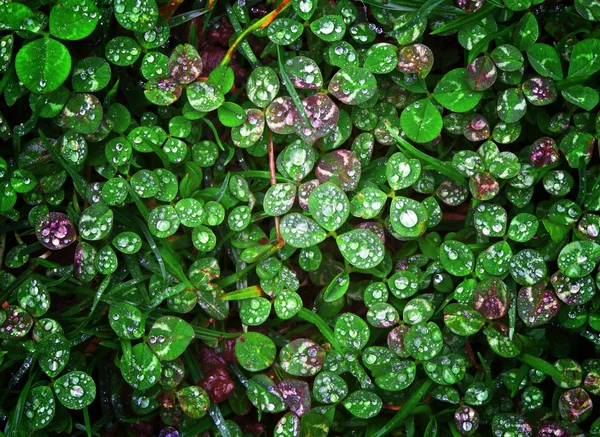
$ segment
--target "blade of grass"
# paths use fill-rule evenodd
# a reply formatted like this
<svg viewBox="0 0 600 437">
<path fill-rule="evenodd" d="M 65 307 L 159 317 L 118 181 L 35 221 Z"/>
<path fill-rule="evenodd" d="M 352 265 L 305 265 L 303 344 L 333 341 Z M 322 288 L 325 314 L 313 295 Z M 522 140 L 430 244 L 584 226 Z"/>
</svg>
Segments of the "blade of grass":
<svg viewBox="0 0 600 437">
<path fill-rule="evenodd" d="M 156 262 L 158 263 L 161 273 L 163 279 L 167 279 L 167 276 L 165 266 L 162 255 L 154 240 L 145 223 L 141 221 L 137 216 L 135 218 L 141 231 L 144 235 L 152 251 L 156 258 Z"/>
<path fill-rule="evenodd" d="M 219 202 L 222 198 L 227 190 L 229 186 L 229 182 L 231 177 L 231 173 L 229 172 L 228 172 L 225 177 L 223 182 L 217 192 L 214 196 L 213 200 L 217 202 Z"/>
<path fill-rule="evenodd" d="M 253 178 L 270 179 L 270 171 L 252 170 L 248 170 L 246 171 L 236 172 L 237 175 Z M 284 177 L 280 175 L 276 175 L 276 179 L 280 182 L 295 183 L 295 181 Z"/>
<path fill-rule="evenodd" d="M 204 8 L 200 9 L 197 9 L 173 16 L 168 22 L 170 28 L 172 28 L 186 23 L 207 13 L 213 9 L 211 8 Z"/>
<path fill-rule="evenodd" d="M 30 352 L 28 356 L 25 359 L 22 364 L 17 371 L 12 376 L 8 384 L 8 390 L 13 389 L 19 382 L 24 375 L 30 368 L 33 363 L 37 357 L 36 352 Z"/>
<path fill-rule="evenodd" d="M 580 332 L 580 335 L 584 338 L 588 340 L 597 346 L 600 346 L 600 335 L 599 333 L 595 333 L 585 330 Z"/>
<path fill-rule="evenodd" d="M 242 53 L 254 69 L 260 66 L 260 62 L 252 50 L 251 46 L 247 40 L 244 40 L 239 43 Z M 232 4 L 227 4 L 226 8 L 226 12 L 232 26 L 237 35 L 243 33 L 243 30 L 231 5 Z"/>
<path fill-rule="evenodd" d="M 198 47 L 198 39 L 197 28 L 195 22 L 192 22 L 189 27 L 188 37 L 188 41 L 192 46 L 197 47 Z"/>
<path fill-rule="evenodd" d="M 255 285 L 249 287 L 224 294 L 220 299 L 225 301 L 236 300 L 243 300 L 248 298 L 257 297 L 263 296 L 264 293 L 259 285 Z"/>
<path fill-rule="evenodd" d="M 70 176 L 72 180 L 76 190 L 81 197 L 85 199 L 87 190 L 87 183 L 85 179 L 63 159 L 53 146 L 49 142 L 47 138 L 41 129 L 38 129 L 38 133 L 44 145 L 50 154 L 53 161 L 62 167 Z"/>
<path fill-rule="evenodd" d="M 161 256 L 166 266 L 170 273 L 174 275 L 179 281 L 183 283 L 189 288 L 194 288 L 194 287 L 185 274 L 181 265 L 181 261 L 173 249 L 168 242 L 161 242 Z"/>
<path fill-rule="evenodd" d="M 228 426 L 218 405 L 212 402 L 209 408 L 208 412 L 213 421 L 214 424 L 219 431 L 220 435 L 223 437 L 231 437 Z"/>
<path fill-rule="evenodd" d="M 434 167 L 439 172 L 452 179 L 459 184 L 465 187 L 469 187 L 465 178 L 450 164 L 433 157 L 419 150 L 397 134 L 387 122 L 384 122 L 386 128 L 390 134 L 396 141 L 399 149 L 404 153 L 415 158 L 421 159 Z"/>
<path fill-rule="evenodd" d="M 86 432 L 88 437 L 91 437 L 93 432 L 92 429 L 89 414 L 88 407 L 85 407 L 83 411 L 84 420 Z"/>
<path fill-rule="evenodd" d="M 223 145 L 220 140 L 218 133 L 213 123 L 209 120 L 205 118 L 201 118 L 208 126 L 211 130 L 219 147 L 222 151 L 226 151 Z"/>
<path fill-rule="evenodd" d="M 497 8 L 496 6 L 491 3 L 486 3 L 482 8 L 475 12 L 471 14 L 461 17 L 446 24 L 438 28 L 430 33 L 433 35 L 437 35 L 443 33 L 460 29 L 474 24 L 479 22 L 493 13 Z"/>
<path fill-rule="evenodd" d="M 171 167 L 171 162 L 169 158 L 163 150 L 159 147 L 150 141 L 147 143 L 154 153 L 158 156 L 162 163 L 163 167 L 167 169 Z"/>
<path fill-rule="evenodd" d="M 310 122 L 306 113 L 303 105 L 297 93 L 288 76 L 282 61 L 280 48 L 281 47 L 277 46 L 277 53 L 278 63 L 282 80 L 295 105 L 307 126 L 310 126 Z"/>
<path fill-rule="evenodd" d="M 288 8 L 292 4 L 290 0 L 283 0 L 275 9 L 248 27 L 239 34 L 230 47 L 219 65 L 228 65 L 232 58 L 234 52 L 239 44 L 240 44 L 245 40 L 248 35 L 256 30 L 265 28 L 282 12 Z"/>
<path fill-rule="evenodd" d="M 522 365 L 517 372 L 516 375 L 513 385 L 511 389 L 511 397 L 514 398 L 517 394 L 520 388 L 522 381 L 524 381 L 527 377 L 528 372 L 530 367 L 526 364 L 522 364 Z"/>
<path fill-rule="evenodd" d="M 95 310 L 97 306 L 101 300 L 104 292 L 110 283 L 112 276 L 109 273 L 104 279 L 98 288 L 98 290 L 95 296 L 91 307 L 89 312 L 87 316 L 77 328 L 72 332 L 77 332 L 81 330 L 86 326 Z"/>
<path fill-rule="evenodd" d="M 485 372 L 486 387 L 487 386 L 489 390 L 493 390 L 491 375 L 491 371 L 489 366 L 486 362 L 481 354 L 482 353 L 477 352 L 477 355 L 480 361 L 482 369 L 483 368 Z"/>
<path fill-rule="evenodd" d="M 562 382 L 566 382 L 565 378 L 561 372 L 551 364 L 545 360 L 541 358 L 536 357 L 524 352 L 519 355 L 516 358 L 520 361 L 541 372 L 549 376 Z"/>
<path fill-rule="evenodd" d="M 248 380 L 242 372 L 239 367 L 236 363 L 231 362 L 230 364 L 230 368 L 235 375 L 242 384 L 247 388 L 248 386 Z"/>
<path fill-rule="evenodd" d="M 4 91 L 5 89 L 12 77 L 15 73 L 14 62 L 9 65 L 9 66 L 1 81 L 0 82 L 0 96 Z"/>
<path fill-rule="evenodd" d="M 125 262 L 125 266 L 127 270 L 133 279 L 143 276 L 143 274 L 140 266 L 137 262 L 137 258 L 133 255 L 125 254 L 123 256 Z M 136 288 L 144 301 L 145 304 L 149 304 L 151 300 L 149 296 L 147 288 L 145 283 L 142 281 L 136 284 Z"/>
<path fill-rule="evenodd" d="M 319 315 L 303 307 L 296 316 L 301 319 L 310 323 L 316 326 L 331 345 L 337 351 L 344 354 L 345 350 L 339 343 L 330 327 L 326 323 Z"/>
<path fill-rule="evenodd" d="M 360 2 L 383 9 L 407 12 L 417 12 L 421 6 L 421 1 L 403 0 L 363 0 Z M 457 16 L 466 15 L 465 11 L 449 4 L 439 4 L 434 7 L 431 12 L 434 15 L 455 15 Z"/>
<path fill-rule="evenodd" d="M 420 401 L 432 384 L 432 379 L 427 379 L 419 389 L 415 391 L 393 418 L 376 433 L 371 437 L 384 437 L 394 429 L 396 429 L 411 412 Z"/>
<path fill-rule="evenodd" d="M 512 340 L 515 332 L 516 320 L 517 320 L 516 311 L 516 294 L 515 287 L 510 287 L 511 300 L 508 312 L 509 322 L 509 339 Z M 510 284 L 514 286 L 514 283 Z"/>
<path fill-rule="evenodd" d="M 446 0 L 428 0 L 422 4 L 411 19 L 393 31 L 399 33 L 404 31 L 416 25 L 417 22 L 428 18 L 428 17 L 432 12 L 434 8 Z"/>
<path fill-rule="evenodd" d="M 500 38 L 507 34 L 511 33 L 517 24 L 516 22 L 511 25 L 500 31 L 492 33 L 487 35 L 474 46 L 469 52 L 467 63 L 471 64 L 476 57 L 485 50 L 487 46 L 492 40 Z"/>
<path fill-rule="evenodd" d="M 21 418 L 24 410 L 25 402 L 31 386 L 34 380 L 33 375 L 31 375 L 24 386 L 20 393 L 18 398 L 17 403 L 12 413 L 9 417 L 9 420 L 6 426 L 5 432 L 7 437 L 17 437 L 20 435 L 18 431 L 19 426 L 21 423 Z"/>
<path fill-rule="evenodd" d="M 277 252 L 282 246 L 276 245 L 255 262 L 247 266 L 241 270 L 235 273 L 215 281 L 216 284 L 223 289 L 224 289 L 231 285 L 236 283 L 241 277 L 251 271 L 263 260 L 271 256 Z"/>
<path fill-rule="evenodd" d="M 131 186 L 130 183 L 126 182 L 125 185 L 126 186 L 140 213 L 145 220 L 147 220 L 149 214 L 149 210 L 147 206 L 146 206 L 135 192 Z"/>
</svg>

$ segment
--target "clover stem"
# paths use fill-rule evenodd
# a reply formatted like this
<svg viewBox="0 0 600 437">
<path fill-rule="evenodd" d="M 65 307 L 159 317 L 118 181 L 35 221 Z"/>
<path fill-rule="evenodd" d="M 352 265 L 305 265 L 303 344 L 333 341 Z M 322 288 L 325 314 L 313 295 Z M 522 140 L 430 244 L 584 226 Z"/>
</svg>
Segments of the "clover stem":
<svg viewBox="0 0 600 437">
<path fill-rule="evenodd" d="M 475 357 L 475 355 L 471 345 L 468 339 L 465 343 L 465 349 L 467 352 L 469 359 L 474 367 L 478 370 L 482 372 L 485 372 L 483 368 L 477 361 Z"/>
<path fill-rule="evenodd" d="M 221 66 L 228 65 L 232 58 L 233 54 L 237 47 L 248 35 L 256 30 L 266 28 L 277 16 L 291 5 L 291 0 L 283 0 L 281 4 L 274 10 L 248 27 L 237 37 L 228 50 L 220 64 Z"/>
<path fill-rule="evenodd" d="M 277 181 L 276 172 L 275 157 L 273 139 L 272 132 L 269 128 L 268 133 L 268 150 L 269 162 L 270 178 L 271 186 L 276 185 Z M 280 217 L 274 217 L 277 240 L 279 244 L 284 242 L 280 232 Z"/>
<path fill-rule="evenodd" d="M 24 244 L 23 241 L 20 236 L 19 233 L 15 232 L 14 231 L 14 235 L 16 240 L 19 245 L 23 245 Z"/>
<path fill-rule="evenodd" d="M 579 186 L 579 190 L 576 202 L 578 205 L 582 206 L 585 201 L 587 197 L 587 169 L 585 159 L 582 155 L 579 160 L 579 164 L 578 169 L 580 183 Z"/>
<path fill-rule="evenodd" d="M 77 200 L 77 192 L 75 188 L 73 190 L 73 197 L 72 202 L 74 210 L 78 213 L 81 213 L 81 208 L 80 210 L 79 204 Z"/>
<path fill-rule="evenodd" d="M 222 151 L 226 151 L 221 141 L 217 131 L 213 123 L 209 120 L 205 118 L 201 119 L 206 123 L 212 132 L 215 138 L 215 140 L 219 147 Z"/>
<path fill-rule="evenodd" d="M 466 215 L 464 214 L 455 213 L 449 212 L 443 212 L 442 217 L 443 220 L 462 221 L 466 220 Z"/>
</svg>

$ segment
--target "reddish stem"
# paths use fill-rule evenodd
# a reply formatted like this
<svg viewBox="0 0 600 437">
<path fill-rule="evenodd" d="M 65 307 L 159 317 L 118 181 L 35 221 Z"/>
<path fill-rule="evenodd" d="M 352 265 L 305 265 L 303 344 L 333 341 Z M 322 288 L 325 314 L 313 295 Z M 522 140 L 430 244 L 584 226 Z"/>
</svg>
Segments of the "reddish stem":
<svg viewBox="0 0 600 437">
<path fill-rule="evenodd" d="M 443 220 L 462 221 L 466 220 L 466 215 L 464 214 L 447 212 L 443 212 L 442 217 Z"/>
<path fill-rule="evenodd" d="M 466 350 L 470 360 L 472 364 L 476 369 L 485 373 L 485 369 L 478 363 L 477 362 L 471 345 L 469 341 L 467 340 L 465 344 L 465 350 Z"/>
<path fill-rule="evenodd" d="M 270 180 L 272 186 L 277 183 L 276 176 L 276 171 L 275 158 L 274 147 L 272 133 L 269 129 L 268 134 L 268 152 L 269 158 Z M 284 241 L 280 233 L 280 222 L 279 217 L 275 217 L 275 226 L 278 244 L 283 245 Z"/>
</svg>

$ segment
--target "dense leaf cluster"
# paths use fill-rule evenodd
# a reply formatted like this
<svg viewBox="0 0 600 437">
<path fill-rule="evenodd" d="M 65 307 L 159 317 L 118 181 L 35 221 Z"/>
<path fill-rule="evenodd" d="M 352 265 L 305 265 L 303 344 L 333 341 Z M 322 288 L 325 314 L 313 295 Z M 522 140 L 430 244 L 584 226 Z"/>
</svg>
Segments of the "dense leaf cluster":
<svg viewBox="0 0 600 437">
<path fill-rule="evenodd" d="M 598 0 L 255 0 L 244 2 L 185 0 L 0 0 L 0 267 L 0 435 L 9 437 L 66 435 L 205 436 L 418 436 L 571 437 L 600 434 L 597 402 L 600 389 L 600 168 L 598 164 L 600 40 Z"/>
</svg>

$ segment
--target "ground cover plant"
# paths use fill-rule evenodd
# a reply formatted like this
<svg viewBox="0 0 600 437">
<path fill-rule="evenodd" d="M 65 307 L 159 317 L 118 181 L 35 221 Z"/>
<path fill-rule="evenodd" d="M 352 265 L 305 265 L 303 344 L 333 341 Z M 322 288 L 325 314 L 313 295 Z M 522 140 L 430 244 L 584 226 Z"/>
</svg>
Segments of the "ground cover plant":
<svg viewBox="0 0 600 437">
<path fill-rule="evenodd" d="M 570 437 L 600 435 L 598 396 L 600 392 L 600 273 L 600 169 L 596 141 L 599 134 L 600 6 L 596 0 L 263 0 L 242 1 L 118 0 L 0 1 L 0 305 L 0 435 L 37 437 L 61 435 L 88 436 L 418 436 Z"/>
</svg>

